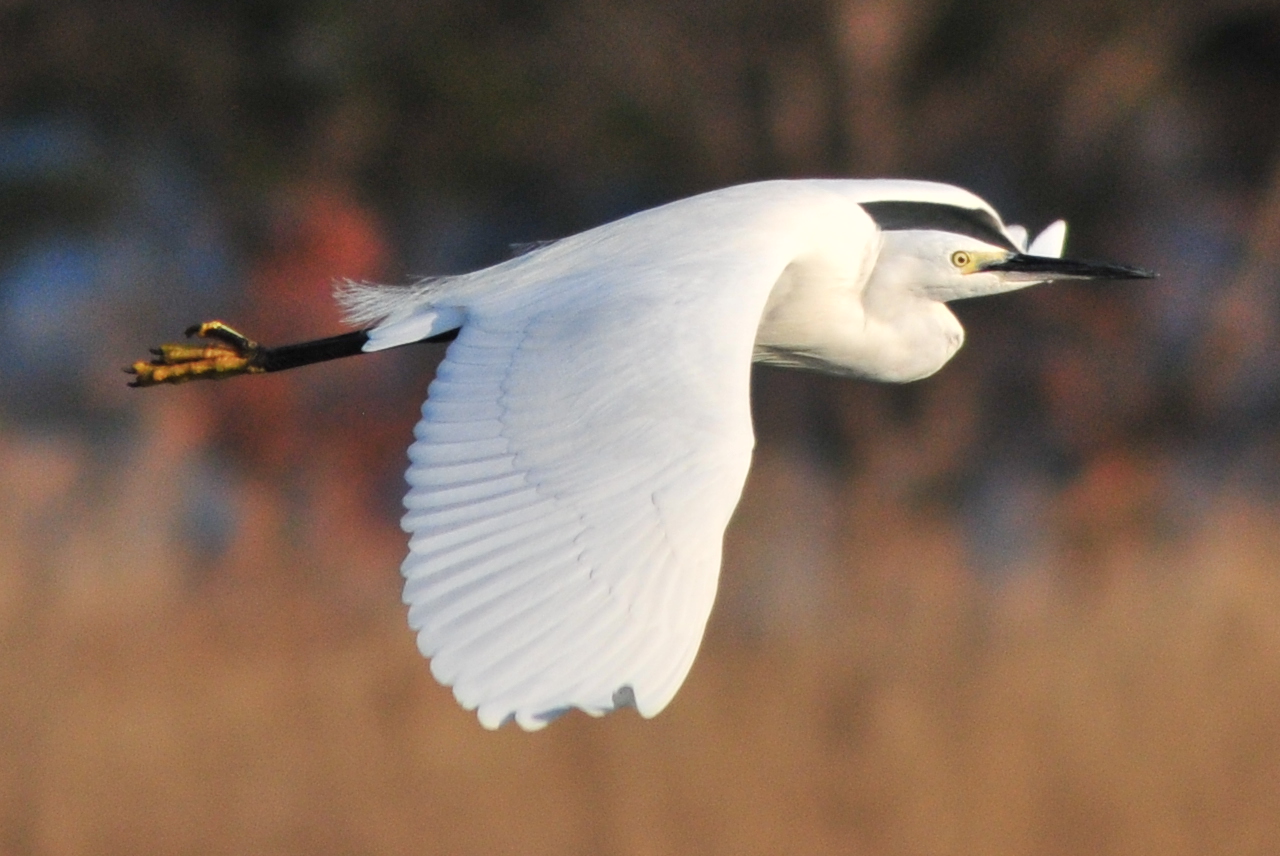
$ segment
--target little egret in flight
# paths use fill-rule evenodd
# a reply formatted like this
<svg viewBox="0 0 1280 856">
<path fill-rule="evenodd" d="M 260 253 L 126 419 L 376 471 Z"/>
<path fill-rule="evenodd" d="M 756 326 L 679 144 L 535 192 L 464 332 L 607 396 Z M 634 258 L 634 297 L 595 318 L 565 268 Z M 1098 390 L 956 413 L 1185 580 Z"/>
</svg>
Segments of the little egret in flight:
<svg viewBox="0 0 1280 856">
<path fill-rule="evenodd" d="M 434 675 L 490 729 L 511 720 L 532 731 L 575 706 L 595 716 L 629 704 L 649 718 L 668 705 L 692 665 L 716 592 L 724 531 L 740 496 L 755 444 L 748 402 L 751 361 L 899 383 L 933 375 L 960 349 L 965 333 L 946 302 L 1004 292 L 1051 280 L 1148 278 L 1155 274 L 1135 268 L 1060 259 L 1066 224 L 1055 222 L 1028 245 L 1026 229 L 1004 225 L 992 207 L 970 192 L 944 184 L 902 180 L 791 180 L 739 185 L 667 204 L 546 245 L 484 270 L 402 286 L 346 284 L 337 295 L 357 331 L 317 341 L 267 349 L 217 321 L 192 328 L 208 345 L 165 345 L 131 367 L 137 387 L 271 371 L 429 340 L 452 341 L 431 385 L 409 454 L 404 602 Z"/>
</svg>

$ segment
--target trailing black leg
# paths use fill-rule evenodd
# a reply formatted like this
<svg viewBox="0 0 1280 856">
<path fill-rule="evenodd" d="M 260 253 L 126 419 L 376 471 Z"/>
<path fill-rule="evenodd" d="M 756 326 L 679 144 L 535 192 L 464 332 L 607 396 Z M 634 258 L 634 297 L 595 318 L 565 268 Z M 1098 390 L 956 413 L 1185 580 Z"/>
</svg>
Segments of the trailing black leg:
<svg viewBox="0 0 1280 856">
<path fill-rule="evenodd" d="M 153 360 L 133 362 L 125 371 L 137 377 L 129 384 L 138 388 L 201 379 L 221 379 L 238 375 L 275 372 L 360 354 L 368 338 L 367 330 L 359 330 L 326 338 L 271 348 L 263 346 L 220 321 L 211 321 L 189 328 L 185 335 L 209 340 L 206 344 L 166 344 L 152 350 Z M 458 336 L 455 330 L 421 340 L 425 342 L 446 342 Z"/>
</svg>

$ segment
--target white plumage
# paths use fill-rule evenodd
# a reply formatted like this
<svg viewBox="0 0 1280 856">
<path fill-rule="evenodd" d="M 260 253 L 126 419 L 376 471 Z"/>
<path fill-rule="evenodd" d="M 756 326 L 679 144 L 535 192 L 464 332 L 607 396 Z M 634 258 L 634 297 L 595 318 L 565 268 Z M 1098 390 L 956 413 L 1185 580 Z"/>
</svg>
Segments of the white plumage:
<svg viewBox="0 0 1280 856">
<path fill-rule="evenodd" d="M 1134 270 L 1069 263 L 1060 271 L 1025 263 L 1026 231 L 1003 226 L 990 206 L 965 190 L 921 181 L 771 181 L 716 191 L 627 217 L 481 271 L 405 287 L 349 285 L 340 296 L 353 323 L 373 324 L 365 350 L 381 350 L 460 328 L 430 388 L 411 450 L 404 527 L 411 536 L 403 571 L 410 622 L 437 678 L 489 728 L 512 720 L 534 730 L 573 706 L 597 716 L 627 703 L 650 717 L 669 704 L 693 662 L 714 600 L 724 532 L 747 476 L 753 442 L 749 401 L 750 367 L 753 359 L 887 380 L 910 380 L 933 373 L 955 353 L 964 335 L 943 300 L 1006 290 L 1050 278 L 1141 275 Z M 1066 227 L 1056 223 L 1032 244 L 1040 257 L 1058 257 Z M 909 221 L 939 214 L 944 228 Z"/>
</svg>

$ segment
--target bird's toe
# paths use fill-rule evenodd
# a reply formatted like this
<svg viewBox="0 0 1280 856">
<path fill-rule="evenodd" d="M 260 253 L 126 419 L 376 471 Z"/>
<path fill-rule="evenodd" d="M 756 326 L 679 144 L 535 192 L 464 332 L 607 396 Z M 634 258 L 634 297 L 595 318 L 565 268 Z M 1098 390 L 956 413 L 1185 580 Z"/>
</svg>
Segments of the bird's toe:
<svg viewBox="0 0 1280 856">
<path fill-rule="evenodd" d="M 179 383 L 199 379 L 219 379 L 264 371 L 261 362 L 262 349 L 257 343 L 219 321 L 212 321 L 191 327 L 186 331 L 187 335 L 210 340 L 205 344 L 167 343 L 151 350 L 153 360 L 135 362 L 124 370 L 136 376 L 129 386 L 140 387 Z"/>
</svg>

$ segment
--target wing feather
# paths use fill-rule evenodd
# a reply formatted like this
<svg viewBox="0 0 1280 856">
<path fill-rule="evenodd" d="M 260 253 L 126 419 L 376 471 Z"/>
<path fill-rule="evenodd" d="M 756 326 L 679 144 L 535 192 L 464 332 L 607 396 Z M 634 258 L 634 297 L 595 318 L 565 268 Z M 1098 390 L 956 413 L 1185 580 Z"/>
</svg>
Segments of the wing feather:
<svg viewBox="0 0 1280 856">
<path fill-rule="evenodd" d="M 570 587 L 570 598 L 542 599 L 523 605 L 515 617 L 483 634 L 476 634 L 459 643 L 450 643 L 432 660 L 433 669 L 443 661 L 441 668 L 467 668 L 467 674 L 460 675 L 454 690 L 465 691 L 473 687 L 482 695 L 500 697 L 501 691 L 493 692 L 493 687 L 502 687 L 517 696 L 522 681 L 527 685 L 544 682 L 547 673 L 535 665 L 548 661 L 557 662 L 566 650 L 575 651 L 577 646 L 566 645 L 579 635 L 593 618 L 609 618 L 605 593 L 584 583 Z M 539 607 L 545 607 L 549 601 L 559 606 L 567 603 L 573 610 L 560 615 L 556 622 L 547 622 Z M 460 697 L 465 707 L 469 703 Z"/>
<path fill-rule="evenodd" d="M 462 481 L 451 482 L 440 485 L 427 484 L 420 487 L 412 486 L 404 501 L 405 506 L 410 512 L 417 508 L 442 507 L 465 501 L 473 501 L 529 486 L 523 473 L 512 472 L 501 476 Z"/>
<path fill-rule="evenodd" d="M 470 561 L 498 547 L 518 543 L 547 531 L 563 531 L 564 518 L 557 508 L 540 505 L 518 514 L 500 515 L 503 519 L 492 518 L 451 528 L 446 526 L 417 526 L 409 542 L 411 553 L 418 552 L 426 559 L 449 557 L 449 561 Z"/>
<path fill-rule="evenodd" d="M 433 443 L 428 447 L 421 447 L 416 453 L 419 459 L 413 463 L 429 466 L 435 464 L 443 466 L 471 463 L 501 459 L 509 459 L 508 444 L 504 437 L 444 443 Z"/>
<path fill-rule="evenodd" d="M 403 518 L 407 527 L 412 528 L 418 524 L 414 514 L 436 513 L 442 516 L 436 519 L 441 520 L 451 512 L 469 510 L 478 514 L 497 507 L 504 503 L 516 503 L 520 498 L 530 502 L 536 499 L 536 490 L 520 478 L 507 487 L 495 489 L 488 480 L 473 490 L 482 492 L 471 495 L 452 493 L 448 490 L 434 491 L 413 491 L 406 496 L 405 505 L 410 513 Z M 461 487 L 454 490 L 461 491 Z"/>
<path fill-rule="evenodd" d="M 480 397 L 479 388 L 470 392 L 476 397 L 469 399 L 462 398 L 452 387 L 444 386 L 438 391 L 439 397 L 430 402 L 433 406 L 424 416 L 434 423 L 445 422 L 470 423 L 481 421 L 489 421 L 502 418 L 503 411 L 496 401 Z"/>
<path fill-rule="evenodd" d="M 449 465 L 421 466 L 415 464 L 410 468 L 408 480 L 409 484 L 415 487 L 442 487 L 465 483 L 484 481 L 491 481 L 520 471 L 516 469 L 513 456 L 511 455 Z"/>
<path fill-rule="evenodd" d="M 455 622 L 475 609 L 494 606 L 491 602 L 495 596 L 513 590 L 528 580 L 539 579 L 548 593 L 553 593 L 561 580 L 573 580 L 565 574 L 551 579 L 543 579 L 544 573 L 576 560 L 576 551 L 552 540 L 549 547 L 538 544 L 530 546 L 525 554 L 514 557 L 509 550 L 500 551 L 475 564 L 457 568 L 454 574 L 432 576 L 419 590 L 420 594 L 413 607 L 425 604 L 422 618 L 414 624 L 425 633 L 439 635 L 448 631 Z M 495 608 L 492 614 L 496 622 L 503 611 Z M 513 604 L 530 602 L 515 597 Z"/>
<path fill-rule="evenodd" d="M 422 623 L 420 630 L 442 639 L 449 638 L 449 645 L 459 645 L 473 638 L 467 632 L 483 626 L 484 622 L 491 621 L 498 626 L 507 627 L 525 613 L 534 612 L 544 601 L 561 596 L 564 589 L 581 584 L 580 580 L 549 574 L 555 566 L 574 559 L 561 550 L 542 554 L 533 567 L 502 568 L 510 573 L 505 576 L 498 569 L 478 579 L 474 579 L 433 601 L 429 620 Z M 500 585 L 502 592 L 493 591 Z"/>
</svg>

